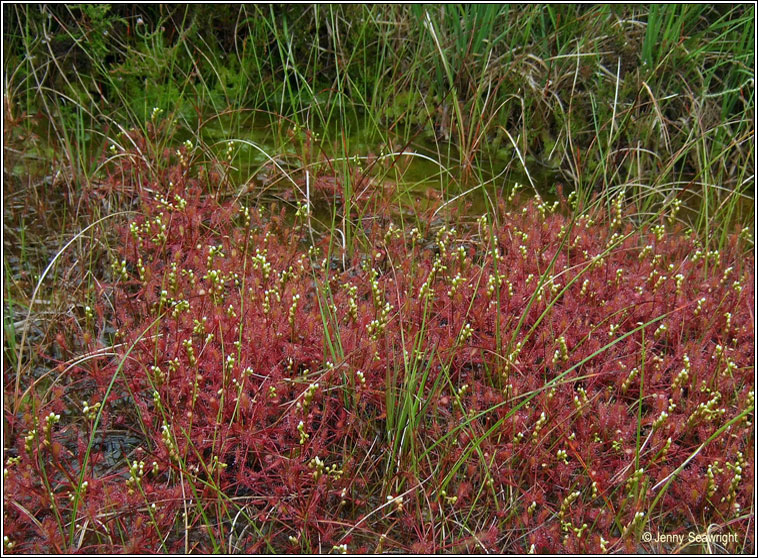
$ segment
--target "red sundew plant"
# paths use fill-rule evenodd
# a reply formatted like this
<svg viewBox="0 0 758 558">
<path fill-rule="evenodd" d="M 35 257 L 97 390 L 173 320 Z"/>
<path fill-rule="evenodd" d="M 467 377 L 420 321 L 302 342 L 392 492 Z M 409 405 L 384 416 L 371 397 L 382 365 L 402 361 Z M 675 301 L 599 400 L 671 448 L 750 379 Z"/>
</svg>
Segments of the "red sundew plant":
<svg viewBox="0 0 758 558">
<path fill-rule="evenodd" d="M 186 160 L 150 179 L 124 157 L 115 178 L 139 183 L 139 212 L 121 232 L 122 255 L 113 264 L 112 318 L 118 329 L 110 362 L 105 355 L 73 367 L 62 397 L 17 417 L 5 416 L 18 434 L 5 473 L 6 530 L 16 551 L 209 552 L 423 551 L 582 552 L 636 551 L 642 531 L 677 532 L 713 524 L 740 536 L 732 551 L 751 550 L 754 386 L 753 259 L 742 254 L 735 236 L 721 252 L 705 250 L 697 241 L 656 224 L 639 229 L 588 210 L 573 220 L 537 198 L 516 211 L 504 207 L 463 230 L 420 219 L 418 227 L 398 227 L 389 211 L 361 223 L 362 245 L 346 262 L 330 238 L 307 229 L 307 206 L 301 206 L 294 220 L 205 193 L 216 188 L 192 177 Z M 108 440 L 121 432 L 121 447 Z"/>
</svg>

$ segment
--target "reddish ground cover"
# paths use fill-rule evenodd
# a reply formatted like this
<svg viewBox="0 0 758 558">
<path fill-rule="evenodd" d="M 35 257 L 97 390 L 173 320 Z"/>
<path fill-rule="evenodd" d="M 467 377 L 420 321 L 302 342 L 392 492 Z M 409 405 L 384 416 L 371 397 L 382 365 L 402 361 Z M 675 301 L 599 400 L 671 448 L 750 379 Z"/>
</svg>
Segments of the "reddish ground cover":
<svg viewBox="0 0 758 558">
<path fill-rule="evenodd" d="M 725 545 L 733 553 L 755 548 L 750 535 L 753 494 L 754 261 L 741 253 L 736 235 L 721 252 L 706 249 L 662 221 L 639 231 L 594 212 L 574 222 L 538 199 L 454 231 L 421 216 L 419 227 L 398 224 L 387 211 L 359 221 L 361 243 L 348 255 L 322 235 L 314 247 L 303 215 L 294 221 L 207 194 L 176 165 L 142 189 L 137 217 L 121 232 L 123 260 L 114 262 L 112 306 L 105 300 L 92 309 L 95 324 L 116 323 L 115 357 L 92 358 L 68 371 L 53 402 L 7 420 L 17 433 L 5 477 L 6 530 L 18 551 L 168 552 L 225 550 L 293 552 L 400 550 L 419 552 L 567 552 L 636 551 L 642 532 L 687 533 L 716 523 L 723 533 L 738 533 L 738 542 Z M 114 449 L 107 437 L 126 431 L 137 441 Z M 90 346 L 96 350 L 103 331 L 92 331 Z M 94 422 L 98 431 L 88 452 Z"/>
</svg>

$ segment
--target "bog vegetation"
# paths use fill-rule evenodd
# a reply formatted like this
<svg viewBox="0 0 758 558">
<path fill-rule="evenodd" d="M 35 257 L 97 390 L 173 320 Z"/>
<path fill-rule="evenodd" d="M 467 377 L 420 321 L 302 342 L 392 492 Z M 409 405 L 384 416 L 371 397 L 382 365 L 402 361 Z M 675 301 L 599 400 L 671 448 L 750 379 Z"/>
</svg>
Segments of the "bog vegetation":
<svg viewBox="0 0 758 558">
<path fill-rule="evenodd" d="M 3 541 L 6 552 L 585 553 L 703 551 L 753 552 L 754 498 L 754 7 L 750 6 L 190 6 L 16 6 L 4 6 L 4 426 Z M 683 535 L 683 543 L 655 540 L 655 534 Z M 715 535 L 691 544 L 689 532 Z"/>
</svg>

